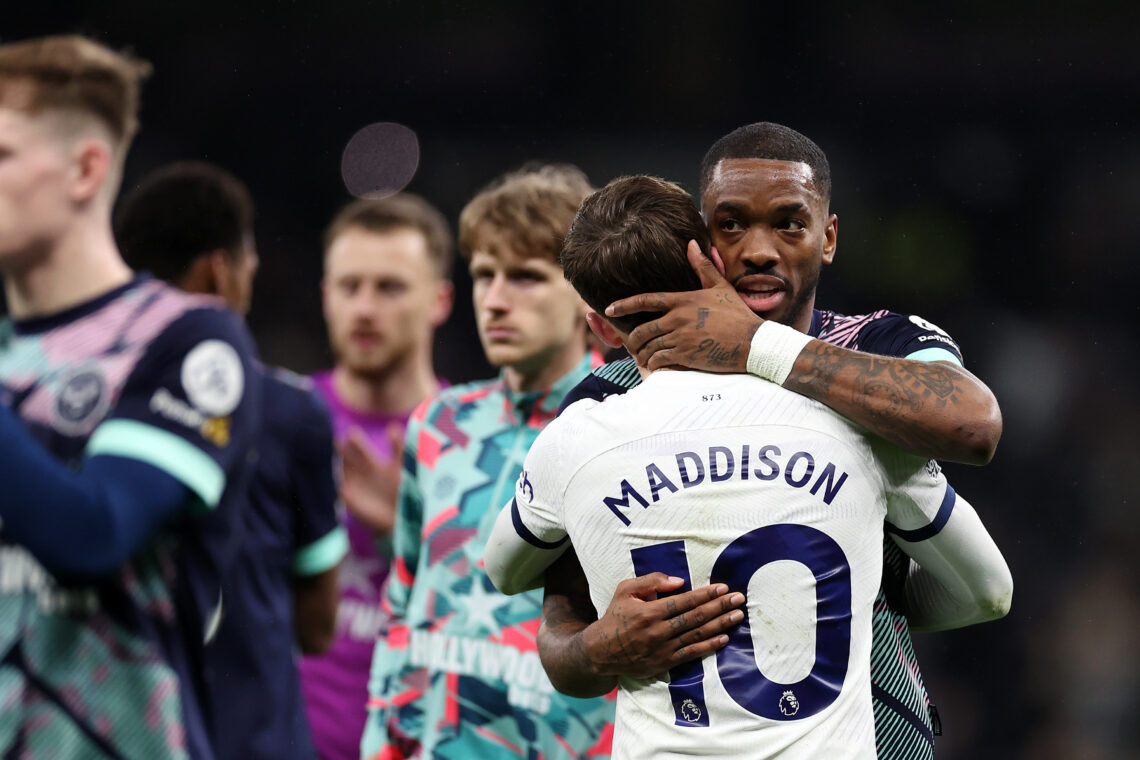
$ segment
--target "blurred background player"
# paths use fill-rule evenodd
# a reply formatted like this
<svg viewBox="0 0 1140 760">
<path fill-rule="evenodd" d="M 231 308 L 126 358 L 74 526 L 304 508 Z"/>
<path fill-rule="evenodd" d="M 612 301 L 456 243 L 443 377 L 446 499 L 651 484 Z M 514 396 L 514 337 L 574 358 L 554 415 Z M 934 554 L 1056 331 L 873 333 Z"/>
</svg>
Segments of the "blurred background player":
<svg viewBox="0 0 1140 760">
<path fill-rule="evenodd" d="M 215 635 L 220 611 L 220 582 L 233 558 L 252 467 L 248 465 L 260 427 L 260 391 L 251 342 L 239 318 L 216 299 L 187 294 L 146 276 L 135 276 L 121 258 L 112 236 L 110 212 L 137 117 L 139 85 L 149 66 L 79 37 L 51 37 L 0 46 L 0 267 L 11 317 L 0 322 L 0 601 L 0 755 L 7 757 L 212 758 L 208 696 L 202 681 L 204 645 Z"/>
<path fill-rule="evenodd" d="M 488 574 L 503 591 L 529 587 L 541 565 L 557 557 L 571 537 L 588 573 L 594 602 L 608 603 L 620 578 L 654 569 L 694 582 L 720 582 L 748 596 L 747 614 L 717 658 L 672 668 L 669 681 L 621 679 L 614 756 L 655 758 L 688 754 L 769 758 L 793 749 L 796 756 L 876 758 L 870 680 L 872 607 L 882 572 L 884 525 L 903 549 L 923 561 L 923 572 L 910 578 L 917 622 L 926 622 L 928 607 L 952 606 L 960 624 L 990 620 L 1007 612 L 1013 584 L 1004 560 L 973 510 L 923 458 L 906 454 L 816 402 L 752 376 L 638 368 L 645 381 L 622 396 L 573 404 L 538 436 L 529 453 L 513 500 L 499 515 L 484 558 Z M 596 312 L 587 315 L 594 332 L 616 348 L 651 312 L 607 319 L 599 313 L 616 300 L 647 291 L 684 291 L 701 286 L 685 252 L 707 255 L 710 237 L 697 207 L 680 187 L 649 176 L 616 179 L 582 203 L 560 255 L 565 275 Z M 612 688 L 616 679 L 606 678 L 602 690 Z"/>
<path fill-rule="evenodd" d="M 377 641 L 370 689 L 369 718 L 360 753 L 367 758 L 444 757 L 482 758 L 609 756 L 614 703 L 606 698 L 579 700 L 555 694 L 539 663 L 535 642 L 541 602 L 537 592 L 506 598 L 493 587 L 482 568 L 483 549 L 501 504 L 510 496 L 529 445 L 553 416 L 565 394 L 601 360 L 587 348 L 585 306 L 561 273 L 556 259 L 576 207 L 592 191 L 584 174 L 571 166 L 541 165 L 503 175 L 474 197 L 459 215 L 460 248 L 470 267 L 477 329 L 489 363 L 502 368 L 499 378 L 451 388 L 417 408 L 409 422 L 397 513 L 393 567 L 384 594 L 394 616 Z"/>
<path fill-rule="evenodd" d="M 951 337 L 922 318 L 882 310 L 852 317 L 813 308 L 821 268 L 835 258 L 839 220 L 830 210 L 831 176 L 826 154 L 807 137 L 783 125 L 765 122 L 741 126 L 712 145 L 702 161 L 700 195 L 703 215 L 726 270 L 723 277 L 706 257 L 689 255 L 705 289 L 690 292 L 640 294 L 617 303 L 610 316 L 665 312 L 633 329 L 627 343 L 649 369 L 672 364 L 715 372 L 752 372 L 818 400 L 910 453 L 982 465 L 992 457 L 1001 431 L 1001 413 L 989 388 L 961 366 L 961 353 Z M 592 670 L 647 678 L 705 650 L 692 649 L 692 629 L 701 630 L 692 615 L 658 626 L 666 608 L 643 603 L 677 587 L 660 585 L 661 578 L 631 580 L 621 587 L 599 625 L 587 630 L 582 616 L 593 616 L 571 554 L 547 578 L 547 614 L 541 651 L 555 682 L 580 694 L 573 682 Z M 884 541 L 884 580 L 875 607 L 872 687 L 881 758 L 932 758 L 934 735 L 942 730 L 922 678 L 907 624 L 905 590 L 909 561 L 892 541 Z M 570 397 L 605 397 L 641 382 L 633 360 L 603 367 Z M 637 619 L 635 628 L 621 622 Z"/>
<path fill-rule="evenodd" d="M 337 598 L 337 568 L 348 544 L 335 512 L 334 451 L 328 412 L 308 380 L 283 370 L 262 368 L 263 425 L 257 448 L 257 474 L 250 491 L 239 558 L 223 585 L 223 619 L 216 639 L 207 650 L 208 682 L 211 690 L 218 757 L 251 760 L 315 757 L 301 696 L 295 650 L 314 655 L 327 650 L 334 633 Z M 234 312 L 245 315 L 250 307 L 253 281 L 258 265 L 253 223 L 253 203 L 247 188 L 234 176 L 212 164 L 189 162 L 170 165 L 153 172 L 121 200 L 115 215 L 115 236 L 128 264 L 190 292 L 218 294 Z"/>
<path fill-rule="evenodd" d="M 380 589 L 388 572 L 403 433 L 410 411 L 445 385 L 433 372 L 432 335 L 450 314 L 453 292 L 450 277 L 453 255 L 452 237 L 446 219 L 425 200 L 407 193 L 376 200 L 358 200 L 345 207 L 334 219 L 325 234 L 323 305 L 336 367 L 313 376 L 317 388 L 329 406 L 343 466 L 340 492 L 347 511 L 340 516 L 349 534 L 350 550 L 341 569 L 337 628 L 333 644 L 325 656 L 304 658 L 302 677 L 306 706 L 319 756 L 328 760 L 357 760 L 364 727 L 368 676 L 375 639 L 386 616 L 380 605 Z"/>
</svg>

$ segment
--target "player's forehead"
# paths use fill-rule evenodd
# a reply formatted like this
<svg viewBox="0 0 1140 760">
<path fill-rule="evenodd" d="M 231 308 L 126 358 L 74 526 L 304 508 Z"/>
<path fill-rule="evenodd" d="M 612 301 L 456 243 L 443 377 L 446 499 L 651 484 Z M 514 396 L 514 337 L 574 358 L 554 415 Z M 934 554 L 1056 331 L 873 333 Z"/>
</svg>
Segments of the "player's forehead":
<svg viewBox="0 0 1140 760">
<path fill-rule="evenodd" d="M 391 277 L 396 276 L 421 277 L 433 267 L 426 241 L 422 233 L 412 227 L 399 227 L 380 232 L 353 225 L 346 228 L 332 240 L 325 254 L 325 277 L 336 278 L 349 276 L 358 277 Z"/>
<path fill-rule="evenodd" d="M 545 255 L 531 255 L 526 251 L 520 251 L 514 241 L 504 236 L 489 236 L 479 240 L 473 249 L 470 261 L 470 269 L 488 269 L 505 271 L 520 270 L 530 270 L 560 273 L 561 269 L 558 264 Z"/>
<path fill-rule="evenodd" d="M 796 202 L 812 205 L 821 203 L 822 199 L 816 185 L 812 168 L 805 162 L 755 158 L 722 159 L 713 167 L 702 196 L 702 210 L 707 216 L 713 213 L 721 206 L 740 206 L 761 208 L 771 205 L 783 206 Z"/>
<path fill-rule="evenodd" d="M 42 130 L 37 128 L 38 117 L 14 104 L 4 97 L 0 97 L 0 138 L 8 142 L 33 140 L 38 136 L 42 135 Z"/>
</svg>

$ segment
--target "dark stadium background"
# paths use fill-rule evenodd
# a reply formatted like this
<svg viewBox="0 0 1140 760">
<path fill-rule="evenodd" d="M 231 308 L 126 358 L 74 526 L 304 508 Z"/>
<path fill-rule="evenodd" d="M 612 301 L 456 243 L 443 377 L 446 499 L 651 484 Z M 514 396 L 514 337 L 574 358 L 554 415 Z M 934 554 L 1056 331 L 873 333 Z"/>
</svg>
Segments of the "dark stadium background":
<svg viewBox="0 0 1140 760">
<path fill-rule="evenodd" d="M 832 161 L 841 236 L 836 264 L 825 272 L 817 304 L 851 314 L 881 307 L 924 315 L 959 338 L 970 368 L 993 387 L 1004 409 L 1005 433 L 995 461 L 984 469 L 948 466 L 954 485 L 977 506 L 1012 566 L 1017 591 L 1009 618 L 968 630 L 916 637 L 926 680 L 946 727 L 937 749 L 940 760 L 1140 758 L 1140 595 L 1137 463 L 1140 459 L 1137 328 L 1140 239 L 1140 124 L 1140 4 L 968 3 L 945 9 L 908 4 L 604 3 L 572 13 L 535 2 L 277 2 L 0 2 L 0 40 L 77 30 L 151 60 L 156 70 L 144 92 L 143 129 L 127 164 L 126 185 L 171 159 L 207 159 L 230 169 L 250 184 L 259 208 L 257 224 L 262 265 L 250 322 L 267 360 L 304 372 L 328 365 L 318 298 L 322 226 L 348 197 L 339 168 L 345 144 L 358 129 L 373 122 L 399 122 L 418 134 L 421 161 L 409 188 L 436 202 L 453 221 L 466 199 L 491 177 L 532 158 L 576 162 L 599 185 L 622 173 L 653 172 L 695 189 L 697 162 L 710 142 L 740 124 L 763 119 L 787 123 L 819 141 Z M 438 335 L 438 369 L 454 382 L 487 375 L 471 317 L 467 275 L 456 272 L 460 296 L 452 322 Z"/>
</svg>

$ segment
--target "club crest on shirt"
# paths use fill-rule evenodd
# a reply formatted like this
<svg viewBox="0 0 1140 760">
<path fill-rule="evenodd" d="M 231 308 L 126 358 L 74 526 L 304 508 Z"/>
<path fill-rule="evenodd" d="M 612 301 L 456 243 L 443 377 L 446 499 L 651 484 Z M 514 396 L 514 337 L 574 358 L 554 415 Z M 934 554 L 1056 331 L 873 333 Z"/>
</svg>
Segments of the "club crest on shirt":
<svg viewBox="0 0 1140 760">
<path fill-rule="evenodd" d="M 56 426 L 64 433 L 75 435 L 89 433 L 105 415 L 109 407 L 110 397 L 108 385 L 102 375 L 93 369 L 87 368 L 75 372 L 64 379 L 57 397 L 55 407 Z"/>
<path fill-rule="evenodd" d="M 782 715 L 789 717 L 795 716 L 799 712 L 800 704 L 797 698 L 791 690 L 784 691 L 779 701 L 779 708 Z"/>
<path fill-rule="evenodd" d="M 517 483 L 517 489 L 526 499 L 527 503 L 532 503 L 534 499 L 534 490 L 532 485 L 529 480 L 527 471 L 523 470 L 520 474 Z"/>
<path fill-rule="evenodd" d="M 198 409 L 211 417 L 222 417 L 231 413 L 241 400 L 244 387 L 244 374 L 240 358 L 232 346 L 222 340 L 210 339 L 201 342 L 186 355 L 181 368 L 181 383 L 190 402 Z"/>
</svg>

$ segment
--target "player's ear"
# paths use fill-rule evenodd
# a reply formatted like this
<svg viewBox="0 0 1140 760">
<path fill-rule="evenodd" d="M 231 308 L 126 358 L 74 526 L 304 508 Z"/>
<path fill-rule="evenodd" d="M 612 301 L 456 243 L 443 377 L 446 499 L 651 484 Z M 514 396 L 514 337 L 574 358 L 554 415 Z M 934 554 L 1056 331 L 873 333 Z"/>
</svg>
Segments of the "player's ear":
<svg viewBox="0 0 1140 760">
<path fill-rule="evenodd" d="M 838 222 L 836 214 L 831 214 L 828 219 L 825 228 L 822 260 L 824 264 L 831 264 L 834 258 L 837 246 L 837 232 Z"/>
<path fill-rule="evenodd" d="M 454 303 L 454 288 L 453 283 L 449 280 L 441 279 L 437 285 L 436 300 L 432 320 L 432 326 L 436 328 L 440 327 L 447 320 L 451 313 Z M 322 292 L 325 287 L 322 280 Z"/>
<path fill-rule="evenodd" d="M 104 141 L 92 138 L 84 138 L 76 141 L 73 148 L 72 179 L 70 187 L 72 199 L 77 202 L 85 202 L 97 196 L 108 180 L 112 167 L 111 147 Z"/>
<path fill-rule="evenodd" d="M 589 310 L 586 314 L 586 319 L 589 326 L 596 336 L 606 345 L 612 348 L 619 348 L 623 346 L 622 336 L 614 326 L 606 319 L 593 310 Z"/>
<path fill-rule="evenodd" d="M 213 292 L 218 292 L 222 284 L 228 281 L 232 267 L 228 253 L 222 249 L 217 249 L 210 252 L 207 256 L 209 263 L 209 272 L 212 279 Z"/>
</svg>

